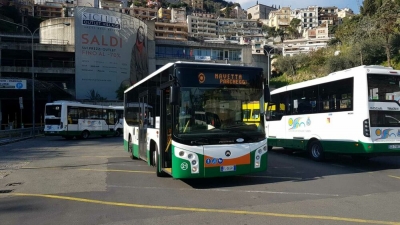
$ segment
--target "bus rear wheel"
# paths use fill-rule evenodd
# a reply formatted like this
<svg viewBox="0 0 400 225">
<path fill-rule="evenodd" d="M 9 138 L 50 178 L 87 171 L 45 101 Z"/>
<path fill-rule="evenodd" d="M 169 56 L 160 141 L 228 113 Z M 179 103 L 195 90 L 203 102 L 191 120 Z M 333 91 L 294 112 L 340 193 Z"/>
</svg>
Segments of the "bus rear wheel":
<svg viewBox="0 0 400 225">
<path fill-rule="evenodd" d="M 121 133 L 120 129 L 117 129 L 114 134 L 115 137 L 119 137 L 121 134 Z"/>
<path fill-rule="evenodd" d="M 323 148 L 321 144 L 318 140 L 312 140 L 309 144 L 308 146 L 308 150 L 312 159 L 316 161 L 323 161 L 324 159 L 324 155 Z"/>
<path fill-rule="evenodd" d="M 89 131 L 85 130 L 86 131 L 83 131 L 81 135 L 82 139 L 88 139 L 90 135 Z"/>
</svg>

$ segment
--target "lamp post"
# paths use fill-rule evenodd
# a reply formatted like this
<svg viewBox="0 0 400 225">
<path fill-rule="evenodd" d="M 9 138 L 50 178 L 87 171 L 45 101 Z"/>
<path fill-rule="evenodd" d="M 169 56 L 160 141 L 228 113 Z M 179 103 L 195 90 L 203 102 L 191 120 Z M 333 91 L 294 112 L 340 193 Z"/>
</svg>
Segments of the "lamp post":
<svg viewBox="0 0 400 225">
<path fill-rule="evenodd" d="M 267 65 L 268 63 L 267 79 L 267 83 L 269 87 L 270 76 L 271 70 L 271 65 L 270 58 L 271 54 L 270 54 L 274 48 L 270 46 L 265 45 L 264 48 L 264 54 L 266 54 L 268 58 Z"/>
<path fill-rule="evenodd" d="M 27 27 L 26 26 L 15 23 L 2 19 L 0 19 L 0 21 L 8 22 L 8 23 L 23 27 L 29 31 L 31 35 L 31 61 L 32 59 L 31 69 L 32 89 L 32 134 L 34 138 L 35 136 L 35 87 L 34 68 L 34 44 L 33 39 L 34 41 L 34 35 L 41 27 L 36 28 L 33 32 Z M 61 25 L 69 26 L 71 24 L 69 23 L 60 23 L 56 24 L 52 24 L 45 26 L 44 26 L 41 28 L 46 27 L 52 26 Z"/>
</svg>

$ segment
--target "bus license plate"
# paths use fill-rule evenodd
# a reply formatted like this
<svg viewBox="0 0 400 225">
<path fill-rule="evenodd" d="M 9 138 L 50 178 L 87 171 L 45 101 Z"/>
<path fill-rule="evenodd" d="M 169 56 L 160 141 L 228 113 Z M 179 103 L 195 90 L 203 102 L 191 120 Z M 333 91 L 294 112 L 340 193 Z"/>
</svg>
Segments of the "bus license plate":
<svg viewBox="0 0 400 225">
<path fill-rule="evenodd" d="M 388 148 L 391 149 L 399 149 L 400 151 L 400 145 L 389 145 Z"/>
<path fill-rule="evenodd" d="M 234 165 L 230 165 L 232 166 L 222 166 L 220 167 L 220 171 L 223 172 L 236 171 L 236 166 Z"/>
</svg>

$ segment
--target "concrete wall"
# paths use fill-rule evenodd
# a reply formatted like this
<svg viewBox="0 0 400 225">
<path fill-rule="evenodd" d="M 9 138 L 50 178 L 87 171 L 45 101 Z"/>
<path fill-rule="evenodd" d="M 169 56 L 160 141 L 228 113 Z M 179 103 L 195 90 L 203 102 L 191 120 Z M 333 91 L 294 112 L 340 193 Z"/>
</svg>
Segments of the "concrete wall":
<svg viewBox="0 0 400 225">
<path fill-rule="evenodd" d="M 56 18 L 43 21 L 40 25 L 40 43 L 43 44 L 66 45 L 75 45 L 75 17 L 66 17 L 64 18 Z M 69 23 L 69 26 L 64 25 Z"/>
</svg>

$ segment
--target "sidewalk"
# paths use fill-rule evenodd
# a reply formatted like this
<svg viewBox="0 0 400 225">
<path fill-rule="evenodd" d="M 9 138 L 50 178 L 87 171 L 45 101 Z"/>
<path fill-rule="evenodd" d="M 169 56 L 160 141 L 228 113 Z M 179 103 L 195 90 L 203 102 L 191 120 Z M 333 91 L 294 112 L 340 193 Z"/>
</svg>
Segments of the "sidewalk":
<svg viewBox="0 0 400 225">
<path fill-rule="evenodd" d="M 2 130 L 0 130 L 0 146 L 3 145 L 16 142 L 21 141 L 28 139 L 33 138 L 32 133 L 32 129 L 28 128 L 24 128 L 24 129 Z M 37 137 L 38 136 L 43 136 L 43 134 L 41 131 L 42 128 L 37 128 L 35 133 Z"/>
</svg>

